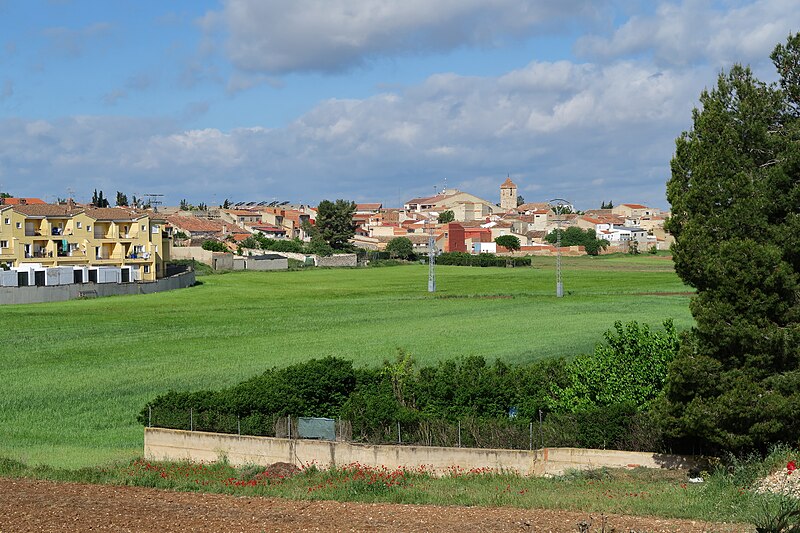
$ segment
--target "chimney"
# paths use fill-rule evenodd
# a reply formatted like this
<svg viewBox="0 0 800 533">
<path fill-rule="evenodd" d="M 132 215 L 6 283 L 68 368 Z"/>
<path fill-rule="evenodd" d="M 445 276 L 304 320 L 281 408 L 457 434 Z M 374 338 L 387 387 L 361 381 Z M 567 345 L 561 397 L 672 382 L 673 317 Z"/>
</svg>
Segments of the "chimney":
<svg viewBox="0 0 800 533">
<path fill-rule="evenodd" d="M 26 205 L 27 203 L 27 202 L 26 198 L 19 198 L 19 205 Z"/>
<path fill-rule="evenodd" d="M 74 210 L 75 206 L 74 200 L 71 198 L 69 198 L 67 203 L 67 207 L 69 211 L 70 211 Z"/>
</svg>

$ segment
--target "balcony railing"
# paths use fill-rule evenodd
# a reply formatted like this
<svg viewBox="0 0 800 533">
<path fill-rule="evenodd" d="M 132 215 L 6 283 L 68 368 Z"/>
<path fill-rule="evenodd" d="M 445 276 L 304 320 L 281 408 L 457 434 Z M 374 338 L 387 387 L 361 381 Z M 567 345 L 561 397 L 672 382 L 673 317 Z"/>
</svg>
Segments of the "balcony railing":
<svg viewBox="0 0 800 533">
<path fill-rule="evenodd" d="M 52 252 L 40 251 L 35 251 L 37 252 L 27 253 L 25 254 L 25 258 L 52 258 L 53 256 Z"/>
</svg>

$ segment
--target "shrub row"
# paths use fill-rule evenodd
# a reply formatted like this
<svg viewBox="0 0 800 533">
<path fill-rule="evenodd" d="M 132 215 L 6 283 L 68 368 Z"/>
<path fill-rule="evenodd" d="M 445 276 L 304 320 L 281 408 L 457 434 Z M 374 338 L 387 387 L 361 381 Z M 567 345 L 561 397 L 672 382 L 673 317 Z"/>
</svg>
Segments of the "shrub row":
<svg viewBox="0 0 800 533">
<path fill-rule="evenodd" d="M 440 254 L 436 258 L 436 263 L 442 265 L 465 266 L 486 267 L 531 266 L 532 260 L 531 256 L 521 257 L 499 257 L 490 253 L 483 253 L 475 255 L 462 252 L 445 252 Z"/>
<path fill-rule="evenodd" d="M 633 322 L 625 326 L 618 322 L 605 336 L 606 343 L 598 345 L 593 354 L 584 355 L 569 361 L 558 359 L 511 366 L 499 360 L 489 364 L 484 358 L 475 356 L 454 359 L 418 368 L 411 355 L 400 349 L 395 361 L 387 361 L 379 368 L 354 368 L 352 361 L 331 357 L 272 369 L 232 387 L 216 391 L 169 392 L 150 401 L 139 414 L 139 422 L 158 426 L 277 436 L 276 424 L 288 416 L 328 417 L 347 421 L 350 436 L 359 441 L 379 443 L 400 441 L 421 444 L 527 447 L 532 439 L 531 424 L 536 425 L 536 441 L 550 445 L 660 450 L 662 440 L 659 426 L 654 421 L 649 407 L 661 394 L 667 367 L 677 349 L 677 337 L 671 323 L 666 321 L 664 331 L 654 331 Z"/>
</svg>

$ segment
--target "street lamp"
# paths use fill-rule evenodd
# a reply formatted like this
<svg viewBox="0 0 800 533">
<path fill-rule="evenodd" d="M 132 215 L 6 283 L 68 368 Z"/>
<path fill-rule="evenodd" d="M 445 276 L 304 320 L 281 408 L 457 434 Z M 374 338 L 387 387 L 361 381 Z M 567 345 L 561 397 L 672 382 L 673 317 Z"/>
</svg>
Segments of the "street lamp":
<svg viewBox="0 0 800 533">
<path fill-rule="evenodd" d="M 563 286 L 561 260 L 561 228 L 562 216 L 569 208 L 571 211 L 571 204 L 566 200 L 559 198 L 548 201 L 548 205 L 557 217 L 556 244 L 557 250 L 556 273 L 556 296 L 559 298 L 563 297 Z"/>
</svg>

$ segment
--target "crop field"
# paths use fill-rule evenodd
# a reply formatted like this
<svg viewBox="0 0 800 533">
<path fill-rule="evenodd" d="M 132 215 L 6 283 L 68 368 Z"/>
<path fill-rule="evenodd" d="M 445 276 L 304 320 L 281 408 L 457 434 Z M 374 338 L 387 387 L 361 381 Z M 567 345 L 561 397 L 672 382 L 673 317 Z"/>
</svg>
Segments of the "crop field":
<svg viewBox="0 0 800 533">
<path fill-rule="evenodd" d="M 167 293 L 20 306 L 0 306 L 0 365 L 4 392 L 0 396 L 0 454 L 32 464 L 77 467 L 130 459 L 142 453 L 142 430 L 134 418 L 146 401 L 170 389 L 188 390 L 229 386 L 271 367 L 332 355 L 354 360 L 356 365 L 374 366 L 394 357 L 398 347 L 410 351 L 421 364 L 473 354 L 514 363 L 589 352 L 615 321 L 638 320 L 658 329 L 665 318 L 673 318 L 679 330 L 693 325 L 688 305 L 692 291 L 675 276 L 671 260 L 661 255 L 564 258 L 565 298 L 555 298 L 555 258 L 534 258 L 534 268 L 438 267 L 436 294 L 427 293 L 427 266 L 417 265 L 381 268 L 276 272 L 242 272 L 201 277 L 197 287 Z"/>
</svg>

